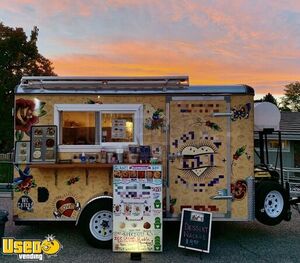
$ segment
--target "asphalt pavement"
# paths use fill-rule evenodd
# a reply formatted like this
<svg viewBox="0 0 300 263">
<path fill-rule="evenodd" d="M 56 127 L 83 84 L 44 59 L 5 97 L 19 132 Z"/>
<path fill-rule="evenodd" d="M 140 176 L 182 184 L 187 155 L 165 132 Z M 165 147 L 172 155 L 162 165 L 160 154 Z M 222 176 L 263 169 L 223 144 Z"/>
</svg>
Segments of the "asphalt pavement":
<svg viewBox="0 0 300 263">
<path fill-rule="evenodd" d="M 263 225 L 257 222 L 221 222 L 213 223 L 212 230 L 211 248 L 209 254 L 178 248 L 179 223 L 175 222 L 164 222 L 163 247 L 163 253 L 143 253 L 141 262 L 165 263 L 172 262 L 184 263 L 193 262 L 278 262 L 300 262 L 300 214 L 294 209 L 291 222 L 284 221 L 279 225 L 271 227 Z M 49 234 L 53 234 L 59 240 L 63 247 L 56 257 L 45 258 L 44 262 L 79 262 L 83 263 L 94 262 L 131 262 L 129 253 L 114 253 L 109 249 L 96 249 L 87 244 L 77 228 L 73 224 L 67 223 L 38 223 L 33 225 L 21 226 L 15 226 L 11 217 L 11 198 L 2 198 L 0 201 L 0 209 L 7 209 L 10 213 L 9 222 L 6 223 L 5 236 L 20 239 L 42 239 Z M 11 256 L 5 256 L 0 254 L 0 262 L 20 262 L 15 255 Z"/>
</svg>

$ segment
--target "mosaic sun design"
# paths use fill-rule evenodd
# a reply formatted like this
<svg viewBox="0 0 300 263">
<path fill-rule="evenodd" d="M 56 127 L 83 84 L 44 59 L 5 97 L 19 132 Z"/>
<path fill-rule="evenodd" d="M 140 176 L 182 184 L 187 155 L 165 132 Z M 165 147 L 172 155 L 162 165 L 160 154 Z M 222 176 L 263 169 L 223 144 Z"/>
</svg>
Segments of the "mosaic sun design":
<svg viewBox="0 0 300 263">
<path fill-rule="evenodd" d="M 198 144 L 192 144 L 192 143 L 182 146 L 180 150 L 181 154 L 180 166 L 178 169 L 182 171 L 186 176 L 191 176 L 195 178 L 201 178 L 201 179 L 205 178 L 211 174 L 213 169 L 215 166 L 215 154 L 217 154 L 217 150 L 214 144 L 207 141 L 202 141 Z"/>
</svg>

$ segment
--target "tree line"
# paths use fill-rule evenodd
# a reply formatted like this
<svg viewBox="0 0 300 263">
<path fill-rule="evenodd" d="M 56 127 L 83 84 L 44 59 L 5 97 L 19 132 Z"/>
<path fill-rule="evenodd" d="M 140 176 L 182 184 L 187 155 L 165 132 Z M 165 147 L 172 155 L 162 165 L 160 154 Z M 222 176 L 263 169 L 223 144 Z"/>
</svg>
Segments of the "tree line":
<svg viewBox="0 0 300 263">
<path fill-rule="evenodd" d="M 14 89 L 18 84 L 23 76 L 44 76 L 55 75 L 52 62 L 40 54 L 37 47 L 38 33 L 38 27 L 33 28 L 29 37 L 26 36 L 26 34 L 22 28 L 13 28 L 6 26 L 2 23 L 0 23 L 0 152 L 8 152 L 12 150 L 13 146 L 14 137 L 13 133 L 14 121 L 12 114 L 12 110 L 14 103 Z"/>
<path fill-rule="evenodd" d="M 52 62 L 39 53 L 37 45 L 38 35 L 39 29 L 34 26 L 29 37 L 28 37 L 22 28 L 14 28 L 6 26 L 0 22 L 0 153 L 10 152 L 13 148 L 14 136 L 13 132 L 14 126 L 14 120 L 12 114 L 12 110 L 14 103 L 14 90 L 21 80 L 22 76 L 56 76 Z M 268 101 L 276 105 L 283 111 L 300 111 L 300 82 L 294 82 L 285 86 L 284 93 L 280 103 L 277 101 L 271 93 L 266 94 L 261 101 Z"/>
<path fill-rule="evenodd" d="M 282 111 L 299 112 L 300 110 L 300 82 L 296 81 L 289 84 L 285 86 L 284 91 L 284 96 L 280 98 L 279 102 L 271 93 L 267 93 L 262 99 L 258 100 L 256 100 L 256 102 L 260 102 L 264 101 L 269 102 L 274 104 Z"/>
</svg>

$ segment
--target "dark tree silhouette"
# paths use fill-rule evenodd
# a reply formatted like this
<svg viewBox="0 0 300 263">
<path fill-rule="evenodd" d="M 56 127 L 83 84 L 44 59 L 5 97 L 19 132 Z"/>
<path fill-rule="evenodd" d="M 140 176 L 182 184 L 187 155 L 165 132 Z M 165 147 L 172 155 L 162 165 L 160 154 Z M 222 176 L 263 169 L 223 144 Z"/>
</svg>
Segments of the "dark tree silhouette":
<svg viewBox="0 0 300 263">
<path fill-rule="evenodd" d="M 281 106 L 281 110 L 286 111 L 300 112 L 300 82 L 296 81 L 285 86 L 284 93 L 285 91 L 284 96 L 282 99 Z"/>
<path fill-rule="evenodd" d="M 262 101 L 269 102 L 275 104 L 277 107 L 278 105 L 277 100 L 275 98 L 271 93 L 267 93 L 262 99 Z"/>
<path fill-rule="evenodd" d="M 38 28 L 34 27 L 31 32 L 29 39 L 22 28 L 11 28 L 0 23 L 0 152 L 9 152 L 13 147 L 13 119 L 12 114 L 14 91 L 15 86 L 19 83 L 22 76 L 39 75 L 55 75 L 53 68 L 52 63 L 38 52 L 37 44 L 38 36 Z"/>
</svg>

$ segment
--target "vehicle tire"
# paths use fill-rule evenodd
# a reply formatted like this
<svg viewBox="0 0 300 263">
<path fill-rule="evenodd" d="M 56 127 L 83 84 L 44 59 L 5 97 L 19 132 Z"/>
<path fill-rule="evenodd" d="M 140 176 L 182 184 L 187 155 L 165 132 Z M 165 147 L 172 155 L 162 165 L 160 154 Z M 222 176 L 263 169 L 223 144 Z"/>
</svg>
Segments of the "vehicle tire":
<svg viewBox="0 0 300 263">
<path fill-rule="evenodd" d="M 97 200 L 88 205 L 83 211 L 80 217 L 79 226 L 84 237 L 89 244 L 95 247 L 100 248 L 112 248 L 113 226 L 112 201 L 112 198 L 102 198 L 104 199 Z"/>
<path fill-rule="evenodd" d="M 272 181 L 264 181 L 259 183 L 255 191 L 256 195 L 255 200 L 255 215 L 257 220 L 262 223 L 266 225 L 270 225 L 271 226 L 279 224 L 286 216 L 287 211 L 288 207 L 288 200 L 287 195 L 283 187 L 279 183 Z"/>
</svg>

